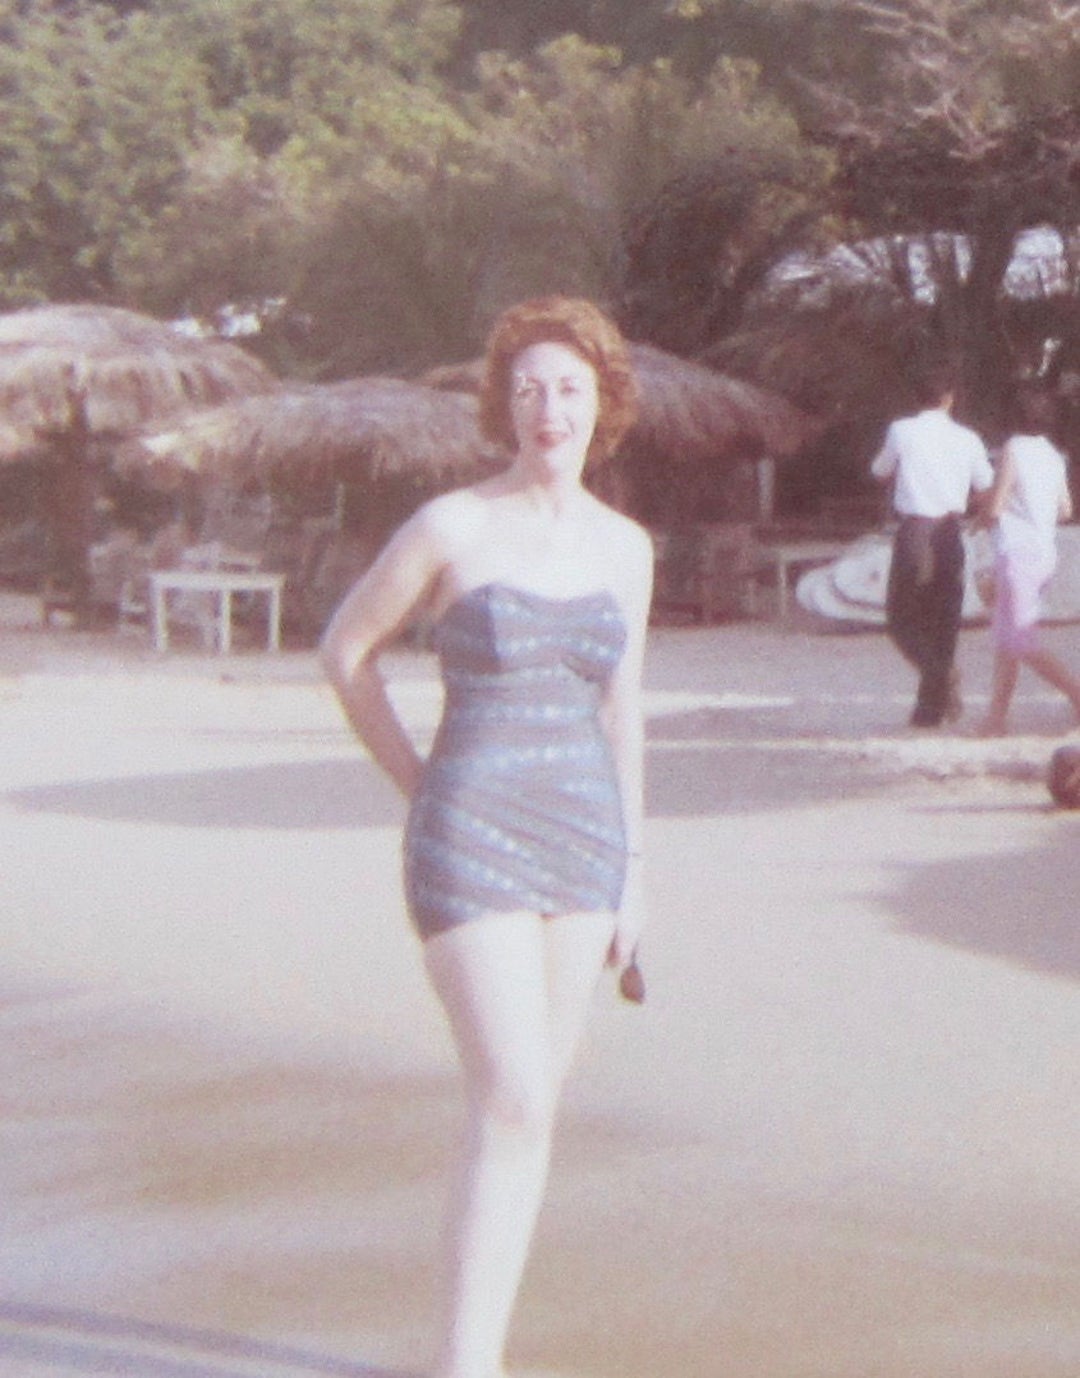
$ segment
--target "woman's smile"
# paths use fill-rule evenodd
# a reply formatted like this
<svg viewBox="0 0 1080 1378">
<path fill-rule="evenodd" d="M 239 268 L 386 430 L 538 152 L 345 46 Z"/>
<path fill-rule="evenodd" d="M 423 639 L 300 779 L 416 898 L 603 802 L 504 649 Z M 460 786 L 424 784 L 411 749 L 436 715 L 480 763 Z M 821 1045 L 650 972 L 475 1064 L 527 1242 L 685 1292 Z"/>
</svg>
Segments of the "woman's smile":
<svg viewBox="0 0 1080 1378">
<path fill-rule="evenodd" d="M 556 343 L 543 342 L 527 347 L 513 363 L 511 401 L 515 432 L 520 450 L 548 453 L 568 446 L 583 462 L 595 429 L 599 399 L 597 379 L 594 369 L 574 350 Z"/>
</svg>

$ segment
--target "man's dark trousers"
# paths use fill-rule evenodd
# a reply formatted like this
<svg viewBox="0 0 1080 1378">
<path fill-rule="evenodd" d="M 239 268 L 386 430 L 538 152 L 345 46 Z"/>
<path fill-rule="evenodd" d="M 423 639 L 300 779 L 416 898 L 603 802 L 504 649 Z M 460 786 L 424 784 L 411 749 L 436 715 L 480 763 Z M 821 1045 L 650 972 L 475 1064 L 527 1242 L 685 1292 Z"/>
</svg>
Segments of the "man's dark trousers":
<svg viewBox="0 0 1080 1378">
<path fill-rule="evenodd" d="M 894 543 L 886 598 L 887 630 L 900 652 L 919 671 L 919 687 L 912 723 L 919 726 L 936 726 L 944 720 L 949 706 L 952 671 L 960 625 L 963 597 L 964 554 L 958 514 L 936 519 L 909 516 L 902 518 Z"/>
</svg>

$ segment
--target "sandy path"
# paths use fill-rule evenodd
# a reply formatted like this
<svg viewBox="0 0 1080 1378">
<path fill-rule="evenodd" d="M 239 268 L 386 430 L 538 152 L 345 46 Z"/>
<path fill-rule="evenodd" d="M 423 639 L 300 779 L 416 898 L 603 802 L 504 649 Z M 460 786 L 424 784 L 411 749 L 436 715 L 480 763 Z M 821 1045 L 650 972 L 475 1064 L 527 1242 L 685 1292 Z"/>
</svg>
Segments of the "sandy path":
<svg viewBox="0 0 1080 1378">
<path fill-rule="evenodd" d="M 998 744 L 904 730 L 910 678 L 878 634 L 830 637 L 746 627 L 656 633 L 649 653 L 649 856 L 655 918 L 646 958 L 651 998 L 639 1012 L 604 990 L 565 1109 L 549 1196 L 513 1336 L 518 1370 L 601 1378 L 1072 1378 L 1080 1371 L 1080 947 L 1075 816 L 1048 811 L 1040 775 L 1065 713 L 1027 680 L 1017 711 L 1023 735 Z M 353 748 L 310 656 L 154 659 L 135 641 L 10 630 L 0 633 L 1 864 L 4 873 L 0 1173 L 8 1203 L 0 1227 L 0 1374 L 7 1378 L 99 1372 L 227 1378 L 250 1374 L 417 1371 L 425 1351 L 432 1249 L 458 1107 L 446 1042 L 403 918 L 397 876 L 398 801 Z M 395 694 L 420 734 L 430 729 L 438 701 L 427 660 L 406 654 L 394 659 Z M 973 690 L 988 683 L 983 634 L 965 634 L 963 656 Z M 1062 654 L 1080 659 L 1080 629 L 1052 633 Z"/>
</svg>

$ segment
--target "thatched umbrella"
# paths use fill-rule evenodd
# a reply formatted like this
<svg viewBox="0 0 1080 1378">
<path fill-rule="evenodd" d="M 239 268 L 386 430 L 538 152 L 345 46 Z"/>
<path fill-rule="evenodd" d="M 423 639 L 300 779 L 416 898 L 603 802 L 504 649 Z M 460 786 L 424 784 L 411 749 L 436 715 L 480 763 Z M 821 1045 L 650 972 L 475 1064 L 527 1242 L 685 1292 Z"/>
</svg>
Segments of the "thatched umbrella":
<svg viewBox="0 0 1080 1378">
<path fill-rule="evenodd" d="M 234 487 L 281 482 L 299 485 L 319 481 L 377 484 L 389 479 L 431 491 L 478 478 L 503 462 L 479 434 L 476 397 L 482 364 L 475 361 L 430 372 L 417 382 L 382 377 L 288 387 L 270 397 L 245 399 L 186 416 L 175 428 L 145 436 L 121 462 L 129 468 L 153 462 L 165 483 L 184 473 L 202 474 Z M 646 345 L 633 345 L 631 351 L 641 390 L 640 414 L 624 449 L 663 470 L 674 467 L 691 472 L 757 459 L 763 452 L 783 457 L 795 453 L 814 423 L 782 398 Z"/>
<path fill-rule="evenodd" d="M 275 483 L 298 486 L 321 482 L 340 482 L 371 485 L 390 480 L 433 491 L 490 473 L 500 462 L 479 435 L 476 398 L 391 378 L 362 378 L 334 383 L 290 387 L 270 397 L 245 399 L 189 415 L 172 430 L 148 435 L 120 462 L 125 469 L 150 462 L 165 483 L 184 473 L 195 473 L 236 488 Z"/>
<path fill-rule="evenodd" d="M 235 396 L 273 391 L 280 384 L 266 367 L 234 344 L 186 337 L 156 319 L 119 308 L 79 304 L 42 306 L 0 315 L 0 463 L 31 460 L 38 471 L 38 500 L 43 523 L 42 588 L 44 610 L 63 605 L 85 617 L 91 598 L 89 554 L 106 467 L 120 441 L 151 421 L 160 424 L 192 408 Z"/>
<path fill-rule="evenodd" d="M 389 534 L 426 496 L 489 474 L 506 463 L 479 436 L 476 398 L 465 394 L 444 392 L 397 379 L 363 378 L 327 384 L 295 385 L 267 398 L 248 399 L 191 415 L 173 430 L 145 436 L 134 452 L 120 457 L 122 469 L 131 465 L 167 486 L 186 475 L 234 490 L 276 488 L 282 496 L 341 485 L 334 531 L 326 530 L 325 519 L 305 522 L 278 521 L 273 548 L 263 554 L 286 575 L 286 615 L 307 631 L 317 630 L 350 584 L 368 564 Z"/>
<path fill-rule="evenodd" d="M 45 306 L 0 314 L 0 463 L 39 454 L 44 443 L 69 430 L 76 398 L 90 438 L 111 441 L 151 424 L 160 425 L 194 407 L 212 405 L 237 396 L 269 393 L 280 385 L 264 364 L 233 343 L 186 337 L 159 320 L 120 308 L 79 304 Z"/>
<path fill-rule="evenodd" d="M 639 417 L 622 444 L 608 495 L 635 507 L 631 494 L 635 489 L 647 516 L 656 518 L 660 507 L 670 516 L 679 505 L 671 490 L 681 479 L 689 496 L 687 505 L 693 510 L 699 504 L 697 495 L 715 482 L 717 471 L 729 471 L 767 456 L 777 459 L 792 458 L 818 433 L 818 423 L 780 395 L 646 344 L 632 343 L 629 350 L 639 389 Z M 431 370 L 423 378 L 430 386 L 476 393 L 481 383 L 482 361 L 474 360 Z"/>
<path fill-rule="evenodd" d="M 780 459 L 795 455 L 817 429 L 814 420 L 780 395 L 646 344 L 632 343 L 629 349 L 639 389 L 639 416 L 626 441 L 628 448 L 687 464 L 743 462 L 766 453 Z M 479 390 L 483 365 L 480 359 L 432 369 L 422 377 L 427 386 L 473 393 Z"/>
<path fill-rule="evenodd" d="M 640 415 L 629 442 L 659 454 L 672 451 L 684 462 L 709 464 L 741 462 L 767 455 L 777 459 L 794 457 L 817 430 L 813 419 L 776 393 L 649 345 L 633 344 L 630 349 L 640 394 Z"/>
</svg>

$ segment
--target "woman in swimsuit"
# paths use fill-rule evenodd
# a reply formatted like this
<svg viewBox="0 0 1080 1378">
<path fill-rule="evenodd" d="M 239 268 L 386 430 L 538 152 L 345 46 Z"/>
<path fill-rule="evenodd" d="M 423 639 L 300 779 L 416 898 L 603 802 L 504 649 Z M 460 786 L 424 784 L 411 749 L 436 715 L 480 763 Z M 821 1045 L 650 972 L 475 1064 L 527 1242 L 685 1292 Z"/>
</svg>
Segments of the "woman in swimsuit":
<svg viewBox="0 0 1080 1378">
<path fill-rule="evenodd" d="M 582 478 L 611 454 L 634 417 L 635 389 L 625 344 L 614 325 L 589 302 L 555 297 L 526 303 L 505 313 L 491 335 L 481 396 L 484 433 L 510 450 L 509 466 L 490 480 L 433 499 L 404 524 L 342 604 L 323 640 L 326 669 L 356 734 L 410 800 L 405 839 L 405 886 L 410 916 L 424 944 L 426 969 L 446 1013 L 464 1074 L 467 1123 L 461 1178 L 452 1199 L 447 1245 L 445 1306 L 432 1378 L 500 1378 L 504 1343 L 545 1183 L 555 1109 L 597 979 L 605 964 L 631 965 L 642 927 L 643 735 L 640 686 L 652 577 L 652 547 L 646 531 L 590 494 Z M 424 762 L 395 714 L 378 671 L 378 655 L 419 612 L 431 618 L 446 691 L 444 713 L 430 756 Z"/>
</svg>

